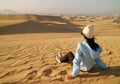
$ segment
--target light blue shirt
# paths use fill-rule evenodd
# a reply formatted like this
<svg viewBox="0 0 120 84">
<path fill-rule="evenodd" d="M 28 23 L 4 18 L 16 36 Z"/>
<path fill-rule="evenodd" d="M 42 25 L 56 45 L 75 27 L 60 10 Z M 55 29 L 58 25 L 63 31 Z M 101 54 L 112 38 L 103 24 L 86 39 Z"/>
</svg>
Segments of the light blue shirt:
<svg viewBox="0 0 120 84">
<path fill-rule="evenodd" d="M 78 43 L 76 51 L 74 60 L 73 61 L 73 70 L 71 74 L 73 75 L 71 76 L 75 76 L 74 77 L 78 75 L 81 69 L 83 71 L 88 71 L 92 69 L 95 61 L 97 58 L 101 58 L 99 57 L 102 51 L 102 49 L 99 45 L 99 49 L 98 47 L 97 51 L 92 50 L 86 42 L 80 42 L 82 43 Z"/>
</svg>

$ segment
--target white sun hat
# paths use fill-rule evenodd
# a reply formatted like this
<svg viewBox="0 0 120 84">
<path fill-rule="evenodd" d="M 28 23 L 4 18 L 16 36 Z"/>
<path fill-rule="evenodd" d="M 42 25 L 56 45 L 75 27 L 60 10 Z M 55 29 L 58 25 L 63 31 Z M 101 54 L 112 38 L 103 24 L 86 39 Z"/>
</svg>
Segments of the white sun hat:
<svg viewBox="0 0 120 84">
<path fill-rule="evenodd" d="M 93 38 L 94 36 L 94 25 L 89 25 L 85 27 L 82 32 L 87 38 Z"/>
</svg>

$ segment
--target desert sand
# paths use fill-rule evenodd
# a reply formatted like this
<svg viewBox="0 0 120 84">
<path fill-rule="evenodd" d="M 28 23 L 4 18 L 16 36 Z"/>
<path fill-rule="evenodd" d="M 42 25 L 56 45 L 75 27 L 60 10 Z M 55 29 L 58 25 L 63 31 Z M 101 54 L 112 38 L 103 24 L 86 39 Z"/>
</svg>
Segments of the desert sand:
<svg viewBox="0 0 120 84">
<path fill-rule="evenodd" d="M 74 19 L 67 19 L 64 17 L 60 16 L 49 16 L 27 15 L 18 15 L 14 16 L 14 14 L 11 19 L 8 15 L 6 19 L 5 17 L 7 16 L 4 15 L 0 16 L 0 84 L 120 84 L 120 30 L 120 24 L 113 23 L 111 19 L 104 20 L 99 17 L 93 22 L 87 20 L 85 19 L 89 17 L 81 16 L 82 20 L 78 19 L 80 18 Z M 81 28 L 88 24 L 93 24 L 94 22 L 96 29 L 95 30 L 96 42 L 97 42 L 102 46 L 103 50 L 101 57 L 108 67 L 108 70 L 101 70 L 96 64 L 94 67 L 91 71 L 87 72 L 80 72 L 79 76 L 71 80 L 66 80 L 65 78 L 67 74 L 70 74 L 72 67 L 70 64 L 66 63 L 57 63 L 55 59 L 56 55 L 61 48 L 63 55 L 70 51 L 75 52 L 78 42 L 82 41 L 82 39 L 80 33 Z M 91 18 L 90 16 L 89 19 Z"/>
</svg>

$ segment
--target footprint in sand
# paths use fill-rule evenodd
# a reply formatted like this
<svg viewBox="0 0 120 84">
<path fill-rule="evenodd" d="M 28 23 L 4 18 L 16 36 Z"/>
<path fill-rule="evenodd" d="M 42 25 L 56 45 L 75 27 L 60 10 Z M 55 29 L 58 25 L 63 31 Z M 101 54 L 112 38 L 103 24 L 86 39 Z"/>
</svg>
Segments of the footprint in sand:
<svg viewBox="0 0 120 84">
<path fill-rule="evenodd" d="M 114 53 L 112 51 L 108 50 L 107 53 L 108 55 L 112 55 Z"/>
<path fill-rule="evenodd" d="M 28 80 L 32 80 L 36 75 L 37 74 L 37 70 L 33 70 L 35 71 L 30 72 L 27 77 Z"/>
<path fill-rule="evenodd" d="M 66 75 L 67 73 L 64 69 L 62 72 L 61 70 L 59 74 L 62 75 Z"/>
<path fill-rule="evenodd" d="M 52 73 L 52 69 L 46 69 L 42 72 L 44 76 L 48 76 Z"/>
</svg>

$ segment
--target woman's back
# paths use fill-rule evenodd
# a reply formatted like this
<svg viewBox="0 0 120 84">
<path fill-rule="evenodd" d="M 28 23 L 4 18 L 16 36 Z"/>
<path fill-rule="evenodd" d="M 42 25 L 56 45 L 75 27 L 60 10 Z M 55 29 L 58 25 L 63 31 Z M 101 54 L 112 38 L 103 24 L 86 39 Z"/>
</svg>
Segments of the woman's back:
<svg viewBox="0 0 120 84">
<path fill-rule="evenodd" d="M 92 70 L 92 68 L 94 64 L 95 59 L 99 57 L 99 56 L 102 51 L 102 49 L 101 48 L 97 48 L 99 49 L 95 51 L 91 49 L 87 43 L 85 42 L 81 42 L 79 48 L 80 46 L 80 49 L 82 53 L 82 60 L 80 66 L 81 66 L 80 70 L 87 71 L 89 71 L 91 68 Z"/>
</svg>

